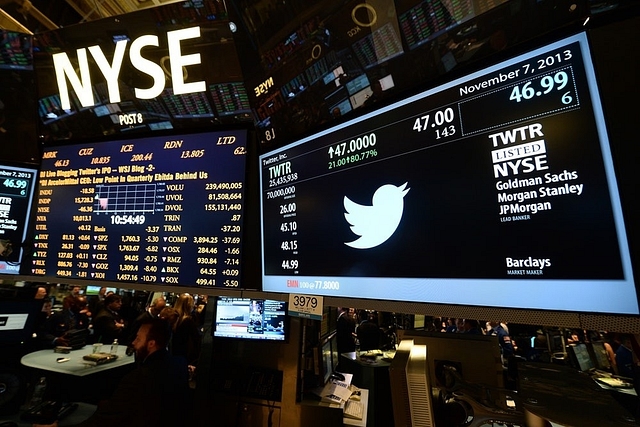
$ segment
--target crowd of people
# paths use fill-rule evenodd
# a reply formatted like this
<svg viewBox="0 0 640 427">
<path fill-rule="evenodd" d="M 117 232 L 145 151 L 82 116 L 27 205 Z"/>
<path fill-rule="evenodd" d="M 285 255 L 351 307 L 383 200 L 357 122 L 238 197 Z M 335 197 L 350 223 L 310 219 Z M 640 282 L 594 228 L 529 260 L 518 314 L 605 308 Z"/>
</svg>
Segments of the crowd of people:
<svg viewBox="0 0 640 427">
<path fill-rule="evenodd" d="M 50 348 L 71 345 L 71 337 L 78 331 L 86 331 L 84 343 L 111 343 L 115 341 L 127 347 L 127 354 L 135 355 L 136 367 L 122 377 L 110 398 L 101 401 L 95 414 L 78 427 L 155 425 L 154 426 L 176 426 L 188 420 L 189 388 L 192 388 L 201 348 L 202 305 L 197 306 L 193 295 L 188 293 L 160 295 L 155 294 L 153 299 L 147 294 L 135 299 L 101 288 L 97 295 L 86 296 L 84 291 L 79 285 L 50 296 L 48 286 L 41 286 L 36 289 L 35 299 L 42 300 L 42 310 L 34 336 L 34 345 L 39 348 Z M 165 411 L 168 407 L 185 409 L 173 413 L 175 417 Z M 140 306 L 143 296 L 148 303 Z M 202 297 L 202 303 L 206 305 L 206 297 Z"/>
<path fill-rule="evenodd" d="M 141 325 L 149 319 L 160 318 L 165 319 L 171 327 L 172 332 L 168 347 L 171 354 L 182 357 L 187 361 L 191 372 L 195 371 L 200 351 L 201 337 L 201 323 L 193 294 L 183 293 L 175 296 L 169 303 L 164 296 L 158 296 L 146 304 L 133 303 L 131 299 L 102 287 L 96 295 L 85 296 L 81 286 L 74 286 L 67 291 L 66 295 L 49 296 L 49 291 L 46 286 L 39 286 L 36 291 L 35 298 L 43 301 L 42 310 L 35 329 L 34 348 L 50 348 L 70 345 L 70 336 L 79 331 L 86 331 L 84 344 L 99 343 L 110 344 L 117 340 L 118 344 L 130 347 L 130 352 L 134 352 L 132 346 Z M 61 299 L 61 307 L 54 311 L 52 301 Z"/>
</svg>

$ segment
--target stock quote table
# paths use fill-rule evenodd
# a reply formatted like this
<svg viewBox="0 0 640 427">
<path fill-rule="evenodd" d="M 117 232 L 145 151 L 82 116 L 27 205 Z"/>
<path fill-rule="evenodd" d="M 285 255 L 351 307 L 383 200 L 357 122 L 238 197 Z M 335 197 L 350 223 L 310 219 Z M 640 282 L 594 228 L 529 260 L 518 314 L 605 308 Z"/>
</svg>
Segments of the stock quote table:
<svg viewBox="0 0 640 427">
<path fill-rule="evenodd" d="M 246 131 L 229 131 L 147 138 L 48 148 L 45 152 L 37 195 L 35 250 L 31 267 L 32 274 L 71 278 L 211 287 L 239 288 L 246 151 Z"/>
</svg>

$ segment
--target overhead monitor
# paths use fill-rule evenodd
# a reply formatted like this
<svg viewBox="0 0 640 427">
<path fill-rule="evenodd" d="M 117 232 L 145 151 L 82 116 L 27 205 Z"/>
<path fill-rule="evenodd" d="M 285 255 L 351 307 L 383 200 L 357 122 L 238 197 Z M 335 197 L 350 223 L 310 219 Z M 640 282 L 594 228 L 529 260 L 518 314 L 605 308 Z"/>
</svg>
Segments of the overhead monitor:
<svg viewBox="0 0 640 427">
<path fill-rule="evenodd" d="M 262 271 L 264 291 L 305 293 L 317 295 L 497 307 L 639 315 L 632 264 L 608 136 L 586 34 L 580 33 L 519 55 L 261 155 Z"/>
<path fill-rule="evenodd" d="M 36 275 L 125 282 L 232 288 L 240 287 L 241 252 L 242 242 L 247 132 L 243 130 L 220 130 L 206 133 L 178 134 L 132 139 L 49 147 L 44 150 L 37 199 L 34 252 L 30 273 Z"/>
<path fill-rule="evenodd" d="M 21 70 L 33 70 L 32 35 L 29 35 L 0 29 L 0 69 Z"/>
<path fill-rule="evenodd" d="M 288 325 L 286 313 L 286 301 L 229 297 L 217 297 L 216 302 L 215 322 L 213 332 L 213 337 L 275 341 L 286 341 L 288 337 Z"/>
<path fill-rule="evenodd" d="M 0 274 L 19 274 L 21 263 L 25 254 L 25 245 L 27 238 L 28 229 L 27 225 L 30 217 L 35 185 L 38 172 L 34 167 L 21 167 L 5 165 L 0 165 Z"/>
</svg>

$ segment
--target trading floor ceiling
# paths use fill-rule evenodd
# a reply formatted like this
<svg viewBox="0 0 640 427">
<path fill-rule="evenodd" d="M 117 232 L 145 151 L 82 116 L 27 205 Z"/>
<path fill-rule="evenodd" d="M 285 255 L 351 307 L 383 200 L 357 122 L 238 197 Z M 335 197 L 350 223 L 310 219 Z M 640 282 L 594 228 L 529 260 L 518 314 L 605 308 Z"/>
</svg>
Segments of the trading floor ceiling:
<svg viewBox="0 0 640 427">
<path fill-rule="evenodd" d="M 136 11 L 142 9 L 178 2 L 183 0 L 0 0 L 0 29 L 3 29 L 25 33 L 36 33 L 111 16 L 119 15 Z"/>
</svg>

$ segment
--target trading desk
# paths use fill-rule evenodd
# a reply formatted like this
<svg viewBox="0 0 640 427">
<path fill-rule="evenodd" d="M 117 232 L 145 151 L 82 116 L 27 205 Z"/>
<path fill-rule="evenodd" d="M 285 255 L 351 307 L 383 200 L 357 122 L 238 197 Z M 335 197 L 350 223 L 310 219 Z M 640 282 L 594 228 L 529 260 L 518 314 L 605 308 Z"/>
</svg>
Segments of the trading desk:
<svg viewBox="0 0 640 427">
<path fill-rule="evenodd" d="M 21 362 L 24 366 L 52 372 L 77 376 L 82 377 L 133 363 L 134 363 L 134 356 L 126 356 L 126 346 L 120 345 L 117 352 L 118 359 L 112 362 L 100 365 L 92 365 L 83 359 L 84 355 L 91 354 L 92 350 L 92 346 L 88 345 L 80 349 L 74 350 L 67 354 L 56 353 L 51 349 L 42 350 L 30 353 L 22 357 Z M 56 361 L 61 358 L 68 358 L 71 360 L 61 363 Z"/>
</svg>

